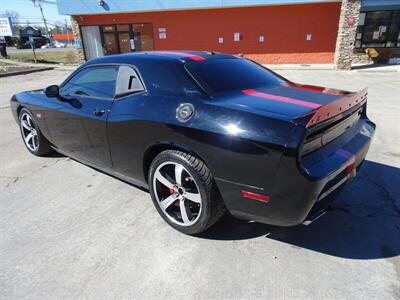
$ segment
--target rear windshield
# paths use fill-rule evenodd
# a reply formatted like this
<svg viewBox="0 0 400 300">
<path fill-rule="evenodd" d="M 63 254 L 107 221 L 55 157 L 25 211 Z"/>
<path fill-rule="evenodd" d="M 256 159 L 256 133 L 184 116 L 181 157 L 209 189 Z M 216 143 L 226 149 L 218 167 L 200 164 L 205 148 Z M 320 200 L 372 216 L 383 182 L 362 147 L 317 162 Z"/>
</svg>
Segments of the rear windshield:
<svg viewBox="0 0 400 300">
<path fill-rule="evenodd" d="M 209 60 L 199 63 L 189 63 L 185 65 L 187 69 L 202 86 L 206 89 L 209 94 L 213 94 L 236 90 L 240 90 L 272 85 L 281 83 L 283 80 L 266 69 L 259 65 L 248 60 L 232 58 L 233 59 L 221 59 Z"/>
</svg>

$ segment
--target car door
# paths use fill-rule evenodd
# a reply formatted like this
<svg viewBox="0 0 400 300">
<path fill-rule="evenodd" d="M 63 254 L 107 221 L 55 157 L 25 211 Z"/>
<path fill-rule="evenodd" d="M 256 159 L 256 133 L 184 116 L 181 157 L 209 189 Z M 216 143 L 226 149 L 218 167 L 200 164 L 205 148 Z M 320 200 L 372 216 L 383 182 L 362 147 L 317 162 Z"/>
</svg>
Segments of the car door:
<svg viewBox="0 0 400 300">
<path fill-rule="evenodd" d="M 59 101 L 58 108 L 51 111 L 46 115 L 46 119 L 50 133 L 55 144 L 61 151 L 75 158 L 103 168 L 110 168 L 112 165 L 109 150 L 107 135 L 107 118 L 114 100 L 115 88 L 118 71 L 119 66 L 103 65 L 98 66 L 90 66 L 79 71 L 62 85 L 60 91 L 60 97 L 55 101 Z"/>
</svg>

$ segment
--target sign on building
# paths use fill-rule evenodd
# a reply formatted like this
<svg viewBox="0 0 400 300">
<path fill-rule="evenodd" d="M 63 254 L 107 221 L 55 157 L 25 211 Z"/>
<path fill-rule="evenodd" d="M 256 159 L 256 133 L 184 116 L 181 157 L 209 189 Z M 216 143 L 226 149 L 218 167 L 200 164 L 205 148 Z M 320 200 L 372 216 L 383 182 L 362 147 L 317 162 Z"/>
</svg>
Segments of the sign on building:
<svg viewBox="0 0 400 300">
<path fill-rule="evenodd" d="M 12 22 L 10 17 L 5 17 L 7 18 L 0 18 L 0 36 L 13 36 L 13 29 Z"/>
</svg>

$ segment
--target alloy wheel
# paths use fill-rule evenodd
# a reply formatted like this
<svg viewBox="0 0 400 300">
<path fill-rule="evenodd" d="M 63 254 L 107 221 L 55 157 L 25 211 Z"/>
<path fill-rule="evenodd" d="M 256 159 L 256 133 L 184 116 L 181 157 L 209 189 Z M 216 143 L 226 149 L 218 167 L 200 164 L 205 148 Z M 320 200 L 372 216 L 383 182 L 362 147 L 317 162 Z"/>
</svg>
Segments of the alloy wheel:
<svg viewBox="0 0 400 300">
<path fill-rule="evenodd" d="M 159 165 L 156 170 L 153 177 L 153 186 L 157 202 L 162 212 L 168 219 L 177 224 L 183 226 L 189 226 L 194 224 L 200 216 L 202 207 L 202 198 L 197 184 L 195 180 L 188 170 L 182 165 L 176 162 L 168 161 Z"/>
<path fill-rule="evenodd" d="M 21 130 L 25 145 L 32 151 L 34 152 L 38 150 L 39 146 L 39 139 L 37 130 L 32 117 L 27 113 L 23 113 L 23 114 L 20 119 Z"/>
</svg>

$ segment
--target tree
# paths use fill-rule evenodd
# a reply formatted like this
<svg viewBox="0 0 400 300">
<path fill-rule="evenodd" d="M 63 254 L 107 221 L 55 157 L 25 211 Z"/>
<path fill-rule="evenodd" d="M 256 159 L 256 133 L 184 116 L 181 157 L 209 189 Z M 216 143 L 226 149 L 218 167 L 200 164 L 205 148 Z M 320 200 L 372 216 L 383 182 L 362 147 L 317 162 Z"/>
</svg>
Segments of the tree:
<svg viewBox="0 0 400 300">
<path fill-rule="evenodd" d="M 18 12 L 11 10 L 7 10 L 2 13 L 1 14 L 2 17 L 10 17 L 13 23 L 18 23 L 20 16 Z"/>
<path fill-rule="evenodd" d="M 64 23 L 63 23 L 59 21 L 55 21 L 54 24 L 54 26 L 51 31 L 52 34 L 57 34 L 64 33 Z"/>
</svg>

